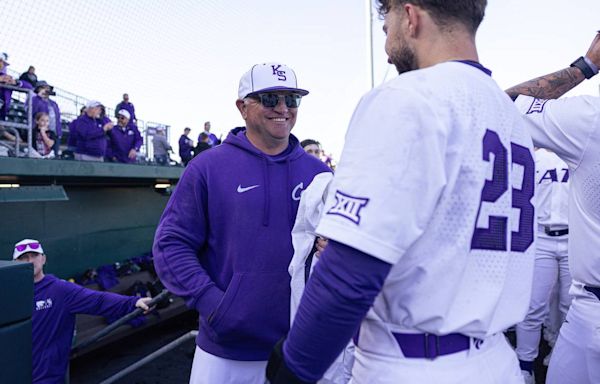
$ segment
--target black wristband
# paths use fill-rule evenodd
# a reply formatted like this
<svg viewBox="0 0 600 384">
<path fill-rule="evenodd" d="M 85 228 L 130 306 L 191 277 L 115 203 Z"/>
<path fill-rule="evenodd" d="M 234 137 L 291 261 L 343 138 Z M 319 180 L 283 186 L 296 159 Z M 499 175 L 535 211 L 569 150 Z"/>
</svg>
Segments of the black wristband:
<svg viewBox="0 0 600 384">
<path fill-rule="evenodd" d="M 285 338 L 282 338 L 275 346 L 271 353 L 266 370 L 266 375 L 267 379 L 270 384 L 312 384 L 312 383 L 304 381 L 299 378 L 292 372 L 289 369 L 285 363 L 282 349 Z"/>
<path fill-rule="evenodd" d="M 581 70 L 586 79 L 589 79 L 595 75 L 594 71 L 590 67 L 585 60 L 583 56 L 582 56 L 577 59 L 569 66 L 574 67 L 575 67 Z"/>
</svg>

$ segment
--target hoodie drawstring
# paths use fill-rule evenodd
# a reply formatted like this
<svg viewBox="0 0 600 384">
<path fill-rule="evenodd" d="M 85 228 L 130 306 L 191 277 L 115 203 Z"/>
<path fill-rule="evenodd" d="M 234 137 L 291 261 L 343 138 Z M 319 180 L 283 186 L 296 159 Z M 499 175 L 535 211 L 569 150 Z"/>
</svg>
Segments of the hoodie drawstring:
<svg viewBox="0 0 600 384">
<path fill-rule="evenodd" d="M 264 163 L 263 161 L 264 166 L 263 170 L 264 188 L 263 187 L 264 195 L 263 221 L 263 226 L 269 226 L 270 210 L 270 202 L 269 195 L 270 185 L 270 181 L 268 165 L 268 159 L 264 157 Z"/>
</svg>

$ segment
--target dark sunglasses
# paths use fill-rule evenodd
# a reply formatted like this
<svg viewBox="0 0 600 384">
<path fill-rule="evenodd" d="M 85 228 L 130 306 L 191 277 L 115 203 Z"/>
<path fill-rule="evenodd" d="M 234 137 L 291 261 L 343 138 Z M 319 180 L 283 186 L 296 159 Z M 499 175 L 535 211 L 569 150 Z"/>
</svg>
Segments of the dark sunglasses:
<svg viewBox="0 0 600 384">
<path fill-rule="evenodd" d="M 40 245 L 39 243 L 30 243 L 26 244 L 23 244 L 15 246 L 15 249 L 20 252 L 24 251 L 28 247 L 31 249 L 35 250 L 39 249 Z"/>
<path fill-rule="evenodd" d="M 298 94 L 290 94 L 282 95 L 274 93 L 261 93 L 249 96 L 247 96 L 254 99 L 259 100 L 262 105 L 267 108 L 273 108 L 277 106 L 279 102 L 280 97 L 283 97 L 285 104 L 287 108 L 297 108 L 299 107 L 302 96 Z"/>
<path fill-rule="evenodd" d="M 126 119 L 126 117 L 124 116 L 120 116 L 122 115 L 118 116 L 118 119 Z"/>
</svg>

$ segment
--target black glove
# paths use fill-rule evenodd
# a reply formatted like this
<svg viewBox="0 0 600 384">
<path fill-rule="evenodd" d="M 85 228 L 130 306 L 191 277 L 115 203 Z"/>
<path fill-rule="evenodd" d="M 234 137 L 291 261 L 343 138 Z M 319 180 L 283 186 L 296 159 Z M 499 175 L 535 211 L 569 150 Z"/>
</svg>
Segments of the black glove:
<svg viewBox="0 0 600 384">
<path fill-rule="evenodd" d="M 286 365 L 283 357 L 283 353 L 282 349 L 285 337 L 277 343 L 272 351 L 267 364 L 266 373 L 268 383 L 273 384 L 306 384 L 317 383 L 315 382 L 310 382 L 304 381 L 299 378 L 293 373 L 289 369 Z"/>
</svg>

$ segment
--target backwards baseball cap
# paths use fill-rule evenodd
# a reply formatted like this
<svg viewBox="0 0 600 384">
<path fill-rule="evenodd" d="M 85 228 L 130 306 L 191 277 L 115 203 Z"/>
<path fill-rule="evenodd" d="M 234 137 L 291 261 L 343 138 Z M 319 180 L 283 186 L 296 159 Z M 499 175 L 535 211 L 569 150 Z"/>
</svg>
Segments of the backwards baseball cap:
<svg viewBox="0 0 600 384">
<path fill-rule="evenodd" d="M 9 65 L 8 60 L 7 62 L 8 58 L 8 54 L 4 52 L 1 52 L 0 55 L 0 60 L 4 62 L 7 65 Z"/>
<path fill-rule="evenodd" d="M 98 107 L 102 105 L 99 101 L 93 100 L 91 100 L 86 103 L 86 108 L 91 108 Z"/>
<path fill-rule="evenodd" d="M 13 255 L 13 260 L 17 259 L 22 255 L 26 253 L 32 252 L 42 254 L 44 253 L 42 246 L 38 240 L 30 239 L 24 239 L 15 244 Z"/>
<path fill-rule="evenodd" d="M 123 109 L 122 109 L 118 111 L 117 115 L 121 115 L 127 118 L 128 119 L 132 118 L 131 117 L 130 114 L 127 110 Z"/>
<path fill-rule="evenodd" d="M 299 94 L 303 96 L 308 95 L 308 91 L 297 87 L 297 79 L 294 71 L 289 67 L 283 64 L 271 62 L 271 63 L 256 64 L 247 72 L 241 77 L 239 85 L 238 96 L 242 100 L 250 94 L 262 92 L 277 91 L 291 91 Z"/>
</svg>

